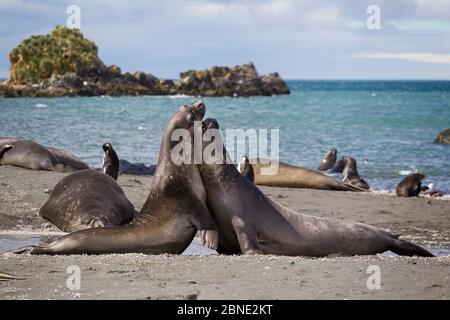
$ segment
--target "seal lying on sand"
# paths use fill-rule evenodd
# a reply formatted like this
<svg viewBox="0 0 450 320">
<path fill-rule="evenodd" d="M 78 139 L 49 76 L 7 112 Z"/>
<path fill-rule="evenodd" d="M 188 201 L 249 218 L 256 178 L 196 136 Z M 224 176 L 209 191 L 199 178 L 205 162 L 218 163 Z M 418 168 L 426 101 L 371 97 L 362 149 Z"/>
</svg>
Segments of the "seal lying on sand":
<svg viewBox="0 0 450 320">
<path fill-rule="evenodd" d="M 271 160 L 265 159 L 252 159 L 250 162 L 253 168 L 255 177 L 255 184 L 260 185 L 280 187 L 300 188 L 304 188 L 324 190 L 351 191 L 366 191 L 366 190 L 353 186 L 344 184 L 335 180 L 335 179 L 321 172 L 287 164 L 279 161 L 279 167 L 277 173 L 269 175 L 265 174 L 262 174 L 262 168 L 268 167 Z"/>
<path fill-rule="evenodd" d="M 402 197 L 409 197 L 418 196 L 422 189 L 421 181 L 425 178 L 425 175 L 424 175 L 420 173 L 415 173 L 406 177 L 398 184 L 396 188 L 396 192 L 397 196 Z"/>
<path fill-rule="evenodd" d="M 254 172 L 251 164 L 250 163 L 248 158 L 244 155 L 242 158 L 240 163 L 238 164 L 237 169 L 240 173 L 250 181 L 253 183 L 254 183 Z"/>
<path fill-rule="evenodd" d="M 65 172 L 70 172 L 78 170 L 86 169 L 89 167 L 77 157 L 69 152 L 49 147 L 43 146 L 35 142 L 28 140 L 18 140 L 13 142 L 4 144 L 0 149 L 0 165 L 10 165 L 37 170 L 47 170 Z"/>
<path fill-rule="evenodd" d="M 178 129 L 187 129 L 193 138 L 194 126 L 194 121 L 199 121 L 203 118 L 205 111 L 205 105 L 200 101 L 194 104 L 181 107 L 169 120 L 163 134 L 157 168 L 150 193 L 142 209 L 136 218 L 128 224 L 120 227 L 100 228 L 94 228 L 78 231 L 65 236 L 48 245 L 31 246 L 16 250 L 15 253 L 47 254 L 96 254 L 138 252 L 136 253 L 158 254 L 165 253 L 180 254 L 186 249 L 193 239 L 198 229 L 202 232 L 202 241 L 207 243 L 208 247 L 215 249 L 218 243 L 217 227 L 206 206 L 206 193 L 196 165 L 182 163 L 178 165 L 172 161 L 172 150 L 178 145 L 172 139 L 173 132 Z"/>
<path fill-rule="evenodd" d="M 121 158 L 119 162 L 120 164 L 120 173 L 122 174 L 139 175 L 145 176 L 154 175 L 154 174 L 156 170 L 156 165 L 152 165 L 148 166 L 142 163 L 132 163 L 126 160 L 122 159 Z"/>
<path fill-rule="evenodd" d="M 324 256 L 332 254 L 363 255 L 380 253 L 390 250 L 401 255 L 433 256 L 430 252 L 418 246 L 403 240 L 381 229 L 365 224 L 333 219 L 315 217 L 301 214 L 287 208 L 271 200 L 237 171 L 235 165 L 226 163 L 208 164 L 205 161 L 198 165 L 201 177 L 207 193 L 207 205 L 219 228 L 220 242 L 219 251 L 223 253 L 238 254 L 236 253 L 253 254 L 259 253 L 296 256 Z M 229 159 L 220 134 L 216 134 L 214 142 L 203 142 L 203 149 L 212 150 L 207 145 L 217 142 L 216 154 L 223 152 L 224 160 Z M 219 128 L 218 123 L 213 119 L 208 119 L 203 122 L 203 131 Z"/>
<path fill-rule="evenodd" d="M 323 171 L 325 171 L 331 169 L 335 164 L 336 162 L 337 150 L 338 149 L 332 148 L 325 154 L 319 166 L 318 170 Z"/>
<path fill-rule="evenodd" d="M 361 179 L 358 173 L 357 168 L 357 163 L 355 159 L 350 157 L 344 157 L 343 159 L 344 167 L 342 175 L 343 175 L 342 182 L 345 184 L 362 189 L 369 190 L 370 188 L 369 184 L 363 179 Z"/>
<path fill-rule="evenodd" d="M 51 192 L 49 198 L 39 212 L 40 215 L 54 224 L 60 229 L 66 232 L 72 232 L 78 230 L 95 227 L 117 226 L 125 224 L 131 221 L 135 216 L 136 212 L 133 205 L 127 198 L 121 187 L 114 180 L 118 175 L 118 159 L 117 155 L 112 148 L 111 144 L 104 144 L 103 149 L 105 150 L 103 164 L 105 174 L 96 170 L 90 169 L 78 171 L 67 176 L 58 182 Z"/>
<path fill-rule="evenodd" d="M 2 149 L 4 145 L 13 143 L 14 142 L 18 141 L 19 140 L 13 137 L 0 137 L 0 150 Z"/>
</svg>

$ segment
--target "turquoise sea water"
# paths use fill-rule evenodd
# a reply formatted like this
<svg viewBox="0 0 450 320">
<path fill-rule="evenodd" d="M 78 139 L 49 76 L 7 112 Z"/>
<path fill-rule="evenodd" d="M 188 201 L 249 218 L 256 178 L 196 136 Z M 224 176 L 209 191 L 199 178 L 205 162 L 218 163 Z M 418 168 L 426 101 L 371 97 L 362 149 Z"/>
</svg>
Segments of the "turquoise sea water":
<svg viewBox="0 0 450 320">
<path fill-rule="evenodd" d="M 325 152 L 332 147 L 338 148 L 338 156 L 347 155 L 357 158 L 360 175 L 365 178 L 375 190 L 392 190 L 405 174 L 417 170 L 427 175 L 426 182 L 434 182 L 440 191 L 450 192 L 450 145 L 433 145 L 433 140 L 439 131 L 450 126 L 450 81 L 288 81 L 292 94 L 287 96 L 240 98 L 204 98 L 207 108 L 207 117 L 215 117 L 223 128 L 280 128 L 280 160 L 293 164 L 316 168 Z M 12 136 L 34 140 L 43 144 L 69 150 L 93 166 L 100 166 L 102 155 L 101 145 L 106 141 L 111 142 L 121 158 L 150 165 L 156 163 L 162 131 L 167 119 L 180 105 L 194 101 L 196 97 L 117 97 L 37 98 L 0 98 L 0 136 Z"/>
</svg>

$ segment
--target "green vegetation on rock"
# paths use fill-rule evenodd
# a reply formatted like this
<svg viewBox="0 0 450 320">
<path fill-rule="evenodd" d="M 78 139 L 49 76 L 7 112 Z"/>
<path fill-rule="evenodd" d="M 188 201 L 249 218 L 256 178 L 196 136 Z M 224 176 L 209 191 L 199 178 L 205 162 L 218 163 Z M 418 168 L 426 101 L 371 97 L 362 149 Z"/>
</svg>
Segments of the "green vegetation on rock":
<svg viewBox="0 0 450 320">
<path fill-rule="evenodd" d="M 86 74 L 95 70 L 100 71 L 104 69 L 104 65 L 98 56 L 98 49 L 94 42 L 84 38 L 81 32 L 77 29 L 71 29 L 64 27 L 58 26 L 49 34 L 45 35 L 33 36 L 23 41 L 15 48 L 10 52 L 9 57 L 11 64 L 9 82 L 11 84 L 31 84 L 35 83 L 48 82 L 52 76 L 64 75 L 74 73 L 79 75 Z"/>
</svg>

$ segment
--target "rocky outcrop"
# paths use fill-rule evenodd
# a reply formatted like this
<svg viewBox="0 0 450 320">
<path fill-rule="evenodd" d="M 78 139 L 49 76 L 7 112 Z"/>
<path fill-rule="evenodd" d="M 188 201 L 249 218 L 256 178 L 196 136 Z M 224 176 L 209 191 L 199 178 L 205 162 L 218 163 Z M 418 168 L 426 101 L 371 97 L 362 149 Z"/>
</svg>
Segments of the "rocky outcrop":
<svg viewBox="0 0 450 320">
<path fill-rule="evenodd" d="M 169 95 L 180 94 L 200 96 L 265 96 L 290 93 L 286 84 L 277 73 L 260 76 L 252 63 L 230 67 L 217 66 L 202 70 L 190 70 L 180 73 L 180 79 L 174 80 L 160 79 L 151 74 L 140 71 L 133 73 L 123 73 L 117 65 L 105 66 L 97 54 L 98 49 L 92 41 L 85 39 L 79 30 L 73 30 L 62 27 L 58 27 L 49 34 L 44 36 L 34 36 L 23 41 L 18 47 L 13 49 L 10 54 L 11 67 L 9 80 L 0 85 L 0 97 L 46 97 L 69 96 L 93 96 L 108 95 L 112 96 L 133 95 Z"/>
<path fill-rule="evenodd" d="M 191 70 L 180 73 L 180 91 L 185 94 L 192 95 L 217 96 L 249 96 L 262 95 L 264 96 L 278 94 L 289 94 L 289 90 L 286 84 L 277 73 L 260 76 L 256 70 L 254 65 L 251 63 L 238 66 L 232 68 L 215 66 L 207 70 Z"/>
<path fill-rule="evenodd" d="M 434 143 L 439 144 L 450 144 L 450 128 L 447 128 L 439 133 L 436 138 L 435 137 Z"/>
</svg>

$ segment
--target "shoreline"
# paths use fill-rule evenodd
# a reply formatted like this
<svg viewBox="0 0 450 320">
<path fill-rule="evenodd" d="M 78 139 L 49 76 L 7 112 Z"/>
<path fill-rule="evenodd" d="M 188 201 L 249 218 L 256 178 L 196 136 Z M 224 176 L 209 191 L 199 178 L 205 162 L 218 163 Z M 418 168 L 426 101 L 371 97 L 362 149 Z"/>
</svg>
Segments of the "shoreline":
<svg viewBox="0 0 450 320">
<path fill-rule="evenodd" d="M 420 299 L 450 299 L 450 279 L 448 272 L 450 265 L 450 255 L 433 258 L 403 257 L 382 254 L 371 256 L 333 256 L 322 258 L 275 256 L 247 256 L 203 255 L 173 255 L 113 254 L 93 256 L 82 255 L 64 256 L 40 256 L 0 254 L 1 270 L 27 279 L 0 282 L 0 299 Z M 403 233 L 403 238 L 427 247 L 450 249 L 450 223 L 449 214 L 450 201 L 431 198 L 400 198 L 390 195 L 267 187 L 261 187 L 264 193 L 277 202 L 305 214 L 364 222 L 397 233 Z M 0 197 L 2 204 L 0 208 L 0 234 L 45 235 L 57 236 L 61 232 L 38 215 L 38 210 L 49 197 L 45 190 L 52 188 L 66 173 L 38 171 L 0 165 Z M 138 211 L 148 195 L 152 181 L 152 176 L 119 175 L 118 182 Z M 78 265 L 81 271 L 81 290 L 71 291 L 66 286 L 67 277 L 66 268 L 71 265 Z M 381 273 L 381 290 L 372 290 L 367 288 L 367 268 L 372 265 L 380 266 Z"/>
</svg>

